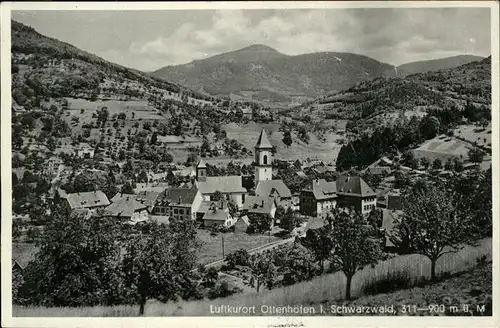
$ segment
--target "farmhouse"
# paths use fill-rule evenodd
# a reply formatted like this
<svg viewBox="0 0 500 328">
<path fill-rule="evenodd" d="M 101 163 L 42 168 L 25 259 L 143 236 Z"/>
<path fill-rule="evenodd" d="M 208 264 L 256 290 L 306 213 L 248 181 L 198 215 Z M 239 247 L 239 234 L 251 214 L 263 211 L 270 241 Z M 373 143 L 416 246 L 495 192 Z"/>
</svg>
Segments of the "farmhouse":
<svg viewBox="0 0 500 328">
<path fill-rule="evenodd" d="M 273 197 L 247 196 L 243 210 L 244 212 L 249 213 L 260 215 L 267 215 L 274 219 L 277 207 L 276 199 Z"/>
<path fill-rule="evenodd" d="M 242 185 L 242 176 L 226 176 L 208 177 L 206 173 L 206 163 L 201 159 L 196 168 L 196 185 L 205 201 L 209 201 L 212 200 L 214 194 L 218 191 L 223 195 L 225 199 L 234 201 L 234 202 L 240 210 L 243 205 L 247 191 Z"/>
<path fill-rule="evenodd" d="M 85 143 L 80 143 L 75 149 L 75 155 L 80 158 L 93 158 L 94 156 L 94 148 L 92 148 L 89 144 Z"/>
<path fill-rule="evenodd" d="M 122 220 L 125 222 L 130 221 L 128 220 L 135 222 L 148 220 L 148 206 L 137 201 L 133 195 L 121 194 L 117 194 L 112 198 L 113 202 L 108 206 L 104 210 L 102 214 L 104 216 L 111 217 Z"/>
<path fill-rule="evenodd" d="M 65 203 L 68 209 L 72 211 L 76 209 L 80 209 L 84 208 L 86 209 L 93 210 L 97 209 L 104 208 L 110 204 L 108 199 L 104 192 L 97 190 L 98 191 L 87 192 L 69 193 L 65 198 L 66 202 Z"/>
<path fill-rule="evenodd" d="M 227 227 L 231 227 L 236 221 L 231 215 L 227 206 L 227 202 L 221 201 L 216 202 L 214 201 L 210 202 L 204 201 L 200 207 L 199 212 L 202 216 L 203 224 L 205 228 L 211 228 L 221 226 Z"/>
<path fill-rule="evenodd" d="M 336 184 L 333 182 L 328 182 L 323 179 L 317 179 L 312 181 L 311 187 L 302 191 L 300 195 L 300 212 L 305 215 L 314 216 L 320 216 L 325 213 L 336 207 L 337 201 L 337 193 Z"/>
<path fill-rule="evenodd" d="M 195 188 L 169 188 L 159 195 L 155 203 L 153 210 L 153 215 L 168 216 L 170 220 L 172 219 L 187 220 L 192 219 L 192 220 L 196 219 L 196 212 L 198 211 L 202 201 L 202 196 L 199 190 Z"/>
<path fill-rule="evenodd" d="M 60 168 L 63 163 L 62 159 L 59 158 L 55 156 L 52 156 L 47 160 L 46 165 L 47 173 L 51 176 L 56 176 L 59 171 Z"/>
</svg>

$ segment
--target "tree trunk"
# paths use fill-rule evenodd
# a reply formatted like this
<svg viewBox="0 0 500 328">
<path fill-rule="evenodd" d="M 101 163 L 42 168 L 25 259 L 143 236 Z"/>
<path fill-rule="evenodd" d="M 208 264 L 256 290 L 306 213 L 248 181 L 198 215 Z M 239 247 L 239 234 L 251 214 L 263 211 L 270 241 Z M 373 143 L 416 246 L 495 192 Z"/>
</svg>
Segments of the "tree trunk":
<svg viewBox="0 0 500 328">
<path fill-rule="evenodd" d="M 145 309 L 146 299 L 145 295 L 141 295 L 140 299 L 140 303 L 139 316 L 143 316 L 144 314 Z"/>
<path fill-rule="evenodd" d="M 322 259 L 324 258 L 320 259 L 320 264 L 319 262 L 320 266 L 320 274 L 321 276 L 324 272 L 324 259 Z"/>
<path fill-rule="evenodd" d="M 350 274 L 346 274 L 347 281 L 346 284 L 346 300 L 350 300 L 351 298 L 351 291 L 352 275 Z"/>
<path fill-rule="evenodd" d="M 431 281 L 434 282 L 436 281 L 437 277 L 436 278 L 436 274 L 435 272 L 437 259 L 431 258 Z"/>
</svg>

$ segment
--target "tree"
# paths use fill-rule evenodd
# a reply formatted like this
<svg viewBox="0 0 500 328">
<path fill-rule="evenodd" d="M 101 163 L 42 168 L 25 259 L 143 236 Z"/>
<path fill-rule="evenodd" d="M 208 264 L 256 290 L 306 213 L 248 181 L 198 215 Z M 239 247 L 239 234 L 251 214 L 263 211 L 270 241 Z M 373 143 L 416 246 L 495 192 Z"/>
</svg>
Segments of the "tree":
<svg viewBox="0 0 500 328">
<path fill-rule="evenodd" d="M 250 256 L 248 252 L 244 249 L 239 249 L 226 255 L 225 260 L 226 263 L 229 269 L 233 269 L 237 266 L 248 266 L 249 264 L 249 260 Z"/>
<path fill-rule="evenodd" d="M 278 206 L 278 207 L 275 214 L 275 218 L 280 221 L 280 227 L 289 231 L 290 232 L 295 228 L 300 225 L 303 221 L 302 220 L 299 216 L 293 209 L 289 207 L 285 210 L 282 206 Z"/>
<path fill-rule="evenodd" d="M 132 186 L 130 182 L 128 181 L 122 186 L 121 191 L 121 193 L 126 194 L 134 194 L 134 191 Z"/>
<path fill-rule="evenodd" d="M 148 176 L 147 173 L 143 170 L 138 174 L 137 178 L 137 182 L 143 183 L 147 183 L 149 179 L 148 180 Z"/>
<path fill-rule="evenodd" d="M 272 219 L 270 215 L 268 214 L 252 213 L 248 213 L 247 215 L 249 219 L 249 226 L 247 232 L 252 233 L 261 233 L 269 231 L 271 228 Z"/>
<path fill-rule="evenodd" d="M 480 163 L 482 162 L 484 157 L 486 154 L 484 151 L 479 148 L 475 147 L 473 148 L 471 148 L 468 153 L 469 160 L 473 163 Z"/>
<path fill-rule="evenodd" d="M 434 170 L 438 170 L 442 169 L 442 161 L 438 158 L 436 158 L 433 162 L 432 167 Z"/>
<path fill-rule="evenodd" d="M 155 145 L 157 142 L 157 132 L 153 132 L 150 142 L 151 145 Z"/>
<path fill-rule="evenodd" d="M 282 140 L 284 144 L 288 147 L 290 147 L 292 143 L 292 139 L 290 130 L 288 130 L 284 132 L 284 135 Z"/>
<path fill-rule="evenodd" d="M 266 284 L 269 289 L 272 288 L 276 274 L 277 269 L 273 263 L 272 259 L 270 257 L 267 253 L 256 253 L 250 257 L 249 262 L 250 274 L 251 272 L 251 278 L 248 284 L 256 289 L 257 293 L 259 292 L 262 285 Z"/>
<path fill-rule="evenodd" d="M 219 201 L 221 200 L 223 196 L 221 192 L 218 190 L 217 189 L 211 197 L 210 196 L 212 202 L 213 201 Z"/>
<path fill-rule="evenodd" d="M 27 304 L 46 306 L 81 306 L 110 305 L 119 303 L 122 286 L 122 281 L 119 268 L 120 258 L 120 245 L 116 242 L 119 238 L 119 226 L 116 220 L 102 218 L 89 220 L 82 215 L 65 215 L 63 210 L 56 207 L 50 220 L 48 220 L 41 239 L 40 248 L 34 261 L 28 265 L 25 271 L 25 282 L 20 291 L 22 297 Z"/>
<path fill-rule="evenodd" d="M 140 231 L 127 241 L 125 254 L 123 262 L 126 286 L 134 287 L 139 305 L 139 315 L 143 315 L 147 299 L 155 298 L 161 301 L 176 300 L 179 294 L 187 298 L 192 288 L 191 277 L 196 261 L 196 251 L 199 246 L 196 236 L 196 229 L 191 221 L 182 221 L 178 220 L 167 225 L 153 222 L 146 224 Z"/>
<path fill-rule="evenodd" d="M 443 255 L 447 253 L 456 252 L 462 248 L 462 243 L 472 242 L 473 234 L 471 233 L 474 229 L 469 216 L 467 212 L 459 209 L 460 204 L 463 200 L 446 190 L 444 187 L 436 185 L 427 185 L 426 187 L 417 189 L 413 188 L 408 189 L 403 195 L 404 199 L 402 216 L 396 220 L 393 239 L 398 246 L 405 239 L 408 241 L 410 249 L 417 253 L 428 257 L 431 262 L 431 280 L 436 281 L 436 262 Z"/>
<path fill-rule="evenodd" d="M 284 263 L 284 265 L 280 268 L 283 273 L 283 285 L 291 285 L 303 281 L 312 279 L 318 270 L 317 264 L 315 265 L 313 256 L 310 251 L 298 245 L 294 245 L 294 246 L 291 250 L 286 253 Z"/>
<path fill-rule="evenodd" d="M 56 149 L 57 145 L 56 141 L 54 137 L 50 136 L 47 140 L 47 147 L 50 151 L 54 151 Z"/>
<path fill-rule="evenodd" d="M 210 152 L 210 146 L 207 139 L 204 139 L 200 149 L 202 153 L 203 152 Z"/>
<path fill-rule="evenodd" d="M 430 163 L 430 162 L 426 157 L 422 157 L 421 159 L 420 157 L 420 164 L 425 168 L 423 169 L 427 169 L 429 167 Z"/>
<path fill-rule="evenodd" d="M 333 243 L 332 252 L 330 258 L 332 264 L 344 273 L 347 279 L 346 286 L 346 298 L 348 301 L 351 297 L 351 286 L 352 278 L 357 271 L 362 269 L 365 265 L 377 263 L 381 256 L 381 250 L 379 241 L 375 236 L 375 229 L 370 225 L 364 224 L 364 220 L 358 212 L 354 211 L 347 212 L 336 212 L 335 218 L 329 216 L 329 229 L 328 234 Z"/>
<path fill-rule="evenodd" d="M 328 259 L 333 248 L 333 244 L 331 239 L 328 233 L 330 227 L 325 226 L 315 229 L 311 229 L 307 230 L 305 237 L 300 238 L 300 243 L 312 252 L 316 261 L 319 262 L 320 272 L 323 273 L 324 269 L 324 261 Z"/>
</svg>

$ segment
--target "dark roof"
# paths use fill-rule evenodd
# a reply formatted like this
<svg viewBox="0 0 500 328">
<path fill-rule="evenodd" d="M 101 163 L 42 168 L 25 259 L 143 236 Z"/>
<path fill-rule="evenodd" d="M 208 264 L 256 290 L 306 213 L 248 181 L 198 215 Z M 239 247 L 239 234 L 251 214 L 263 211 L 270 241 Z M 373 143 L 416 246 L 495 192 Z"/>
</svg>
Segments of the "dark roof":
<svg viewBox="0 0 500 328">
<path fill-rule="evenodd" d="M 139 203 L 135 199 L 134 195 L 128 195 L 124 194 L 121 198 L 116 199 L 112 204 L 106 207 L 104 211 L 104 215 L 108 216 L 127 217 L 131 217 L 136 212 L 143 210 L 147 210 L 147 205 Z"/>
<path fill-rule="evenodd" d="M 108 199 L 104 192 L 97 190 L 98 191 L 88 192 L 74 193 L 68 194 L 66 198 L 71 208 L 71 209 L 84 208 L 90 208 L 98 206 L 106 206 L 110 204 Z"/>
<path fill-rule="evenodd" d="M 164 202 L 177 204 L 182 205 L 187 205 L 191 206 L 197 194 L 198 190 L 194 188 L 169 188 L 164 191 L 157 199 L 158 202 Z"/>
<path fill-rule="evenodd" d="M 260 149 L 272 149 L 272 146 L 268 138 L 264 128 L 262 128 L 261 132 L 256 145 L 255 148 Z"/>
<path fill-rule="evenodd" d="M 275 198 L 271 197 L 248 196 L 247 196 L 245 200 L 244 209 L 251 213 L 271 214 L 272 206 L 274 204 L 276 204 L 274 199 Z"/>
<path fill-rule="evenodd" d="M 159 192 L 151 191 L 141 191 L 136 194 L 136 195 L 135 199 L 140 203 L 142 203 L 148 206 L 152 206 L 154 205 L 156 200 L 160 194 Z"/>
<path fill-rule="evenodd" d="M 349 177 L 351 176 L 340 176 L 336 181 L 337 193 L 339 194 L 360 196 L 363 197 L 372 196 L 376 196 L 375 192 L 372 189 L 361 177 L 357 176 Z"/>
<path fill-rule="evenodd" d="M 241 176 L 219 176 L 215 177 L 206 177 L 206 181 L 198 181 L 198 187 L 202 194 L 211 194 L 219 191 L 222 193 L 246 193 L 247 191 L 242 185 L 242 180 Z"/>
<path fill-rule="evenodd" d="M 205 210 L 206 207 L 205 215 L 203 216 L 203 220 L 213 220 L 224 221 L 228 218 L 229 214 L 229 210 L 226 204 L 222 202 L 222 208 L 220 208 L 221 203 L 219 202 L 203 202 L 202 204 Z"/>
<path fill-rule="evenodd" d="M 337 197 L 336 193 L 337 189 L 336 188 L 336 184 L 333 182 L 329 182 L 324 179 L 316 179 L 311 181 L 311 187 L 308 188 L 303 191 L 308 191 L 313 193 L 314 197 L 318 200 L 335 198 Z"/>
<path fill-rule="evenodd" d="M 264 197 L 271 196 L 274 190 L 279 194 L 280 198 L 291 198 L 291 193 L 290 189 L 286 186 L 282 180 L 265 180 L 263 181 L 259 181 L 256 187 L 255 191 L 256 195 Z"/>
</svg>

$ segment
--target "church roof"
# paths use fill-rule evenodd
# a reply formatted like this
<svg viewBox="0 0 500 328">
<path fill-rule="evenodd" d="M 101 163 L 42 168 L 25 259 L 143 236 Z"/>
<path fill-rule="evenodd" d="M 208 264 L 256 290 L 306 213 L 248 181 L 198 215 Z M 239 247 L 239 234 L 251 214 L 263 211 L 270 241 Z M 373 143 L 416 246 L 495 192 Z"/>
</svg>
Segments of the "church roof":
<svg viewBox="0 0 500 328">
<path fill-rule="evenodd" d="M 255 191 L 256 195 L 264 197 L 272 196 L 274 190 L 279 194 L 280 198 L 288 198 L 292 197 L 290 189 L 286 186 L 282 180 L 264 180 L 258 182 Z"/>
<path fill-rule="evenodd" d="M 202 194 L 211 194 L 219 191 L 222 193 L 246 193 L 247 191 L 242 185 L 242 176 L 216 176 L 214 177 L 206 177 L 206 181 L 198 181 L 198 188 Z"/>
<path fill-rule="evenodd" d="M 255 147 L 255 148 L 260 149 L 264 149 L 268 148 L 271 149 L 272 147 L 272 146 L 268 138 L 264 128 L 262 128 L 259 138 Z"/>
<path fill-rule="evenodd" d="M 206 165 L 204 161 L 202 160 L 204 159 L 201 159 L 197 166 L 197 168 L 206 168 Z"/>
</svg>

